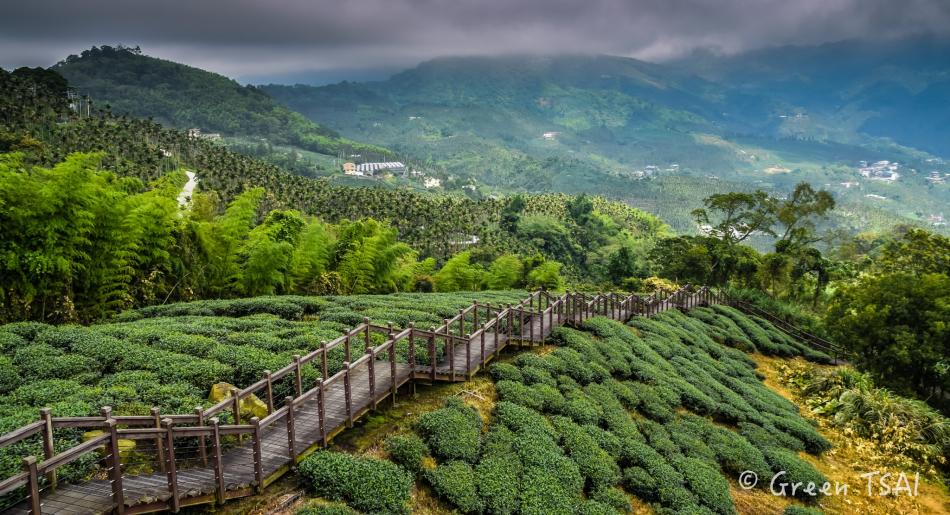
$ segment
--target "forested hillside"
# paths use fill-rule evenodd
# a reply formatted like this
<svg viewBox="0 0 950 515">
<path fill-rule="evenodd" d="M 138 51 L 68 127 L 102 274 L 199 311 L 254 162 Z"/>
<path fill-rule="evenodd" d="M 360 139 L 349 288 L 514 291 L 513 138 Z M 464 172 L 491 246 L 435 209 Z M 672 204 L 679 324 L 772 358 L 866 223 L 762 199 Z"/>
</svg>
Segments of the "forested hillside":
<svg viewBox="0 0 950 515">
<path fill-rule="evenodd" d="M 0 192 L 5 223 L 3 229 L 5 319 L 89 320 L 126 308 L 155 302 L 265 293 L 356 293 L 438 289 L 443 291 L 547 284 L 559 285 L 561 273 L 577 281 L 601 282 L 620 279 L 613 264 L 621 257 L 621 275 L 629 271 L 633 255 L 645 255 L 650 241 L 668 231 L 657 218 L 618 202 L 554 194 L 482 200 L 371 188 L 349 188 L 293 175 L 276 167 L 149 121 L 97 112 L 77 113 L 66 103 L 66 83 L 56 72 L 24 69 L 0 75 L 3 104 L 0 151 L 11 152 L 0 163 Z M 185 182 L 184 169 L 197 174 L 198 188 L 181 210 L 176 198 Z M 47 263 L 41 267 L 31 266 L 31 260 Z"/>
<path fill-rule="evenodd" d="M 347 140 L 334 131 L 321 126 L 282 106 L 253 86 L 242 86 L 233 80 L 220 75 L 177 63 L 144 55 L 137 49 L 103 46 L 84 51 L 79 55 L 71 55 L 52 68 L 67 79 L 80 96 L 88 96 L 102 107 L 107 106 L 117 115 L 127 115 L 138 118 L 150 118 L 170 128 L 187 129 L 195 128 L 228 136 L 244 136 L 275 145 L 289 145 L 329 155 L 360 153 L 382 157 L 389 155 L 387 150 L 378 146 Z"/>
</svg>

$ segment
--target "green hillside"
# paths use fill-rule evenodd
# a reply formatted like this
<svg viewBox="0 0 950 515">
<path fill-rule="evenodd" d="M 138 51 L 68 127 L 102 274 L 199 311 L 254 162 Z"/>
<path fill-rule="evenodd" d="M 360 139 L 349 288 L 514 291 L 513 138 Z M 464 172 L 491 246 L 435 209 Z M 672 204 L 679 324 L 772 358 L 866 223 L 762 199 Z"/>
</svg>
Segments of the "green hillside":
<svg viewBox="0 0 950 515">
<path fill-rule="evenodd" d="M 390 155 L 388 151 L 378 146 L 359 143 L 342 137 L 334 131 L 321 126 L 282 106 L 253 86 L 241 86 L 232 79 L 200 69 L 144 55 L 136 49 L 105 47 L 90 49 L 68 57 L 52 68 L 67 79 L 80 95 L 87 95 L 101 107 L 108 105 L 114 114 L 153 119 L 169 127 L 184 129 L 197 128 L 206 133 L 219 133 L 226 137 L 251 137 L 258 143 L 264 142 L 271 145 L 288 145 L 315 152 L 334 156 L 340 153 L 365 153 L 382 156 Z"/>
</svg>

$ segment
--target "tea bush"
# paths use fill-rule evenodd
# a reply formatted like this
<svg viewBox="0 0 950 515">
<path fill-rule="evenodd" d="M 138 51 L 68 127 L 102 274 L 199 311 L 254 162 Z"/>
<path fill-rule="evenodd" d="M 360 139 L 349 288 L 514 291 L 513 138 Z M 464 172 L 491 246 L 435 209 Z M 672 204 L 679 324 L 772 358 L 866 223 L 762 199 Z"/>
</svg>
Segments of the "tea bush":
<svg viewBox="0 0 950 515">
<path fill-rule="evenodd" d="M 300 463 L 298 469 L 300 474 L 307 479 L 309 486 L 314 493 L 331 500 L 341 500 L 356 509 L 363 512 L 400 514 L 409 513 L 408 504 L 413 484 L 412 476 L 404 469 L 390 462 L 373 458 L 356 457 L 345 453 L 321 450 L 311 455 Z"/>
<path fill-rule="evenodd" d="M 298 509 L 293 513 L 296 515 L 359 515 L 359 513 L 346 505 L 341 503 L 320 504 L 312 503 Z"/>
<path fill-rule="evenodd" d="M 428 448 L 423 440 L 414 434 L 408 434 L 404 435 L 395 435 L 388 438 L 385 443 L 385 447 L 391 460 L 414 474 L 420 473 L 423 469 L 423 460 L 429 453 Z"/>
<path fill-rule="evenodd" d="M 462 460 L 472 463 L 476 461 L 479 453 L 482 421 L 477 411 L 464 405 L 449 402 L 444 408 L 423 414 L 416 422 L 416 429 L 426 442 L 433 455 L 438 458 L 446 460 Z"/>
<path fill-rule="evenodd" d="M 437 494 L 451 503 L 462 513 L 480 513 L 484 507 L 476 485 L 476 476 L 470 464 L 462 461 L 450 461 L 426 472 L 426 478 L 430 483 Z"/>
</svg>

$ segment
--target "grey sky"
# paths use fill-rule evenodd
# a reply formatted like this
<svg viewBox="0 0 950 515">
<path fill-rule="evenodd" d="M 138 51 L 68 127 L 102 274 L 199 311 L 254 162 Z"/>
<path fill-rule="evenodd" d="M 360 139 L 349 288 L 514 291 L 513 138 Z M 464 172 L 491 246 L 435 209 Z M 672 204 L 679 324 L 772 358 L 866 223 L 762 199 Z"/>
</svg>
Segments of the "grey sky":
<svg viewBox="0 0 950 515">
<path fill-rule="evenodd" d="M 171 59 L 239 78 L 281 77 L 306 72 L 325 73 L 329 70 L 394 69 L 436 56 L 535 52 L 607 53 L 660 61 L 703 47 L 727 53 L 780 44 L 813 44 L 852 38 L 887 38 L 928 34 L 950 36 L 950 0 L 223 0 L 0 0 L 0 66 L 8 69 L 21 65 L 46 66 L 92 45 L 111 44 L 140 45 L 147 54 Z"/>
</svg>

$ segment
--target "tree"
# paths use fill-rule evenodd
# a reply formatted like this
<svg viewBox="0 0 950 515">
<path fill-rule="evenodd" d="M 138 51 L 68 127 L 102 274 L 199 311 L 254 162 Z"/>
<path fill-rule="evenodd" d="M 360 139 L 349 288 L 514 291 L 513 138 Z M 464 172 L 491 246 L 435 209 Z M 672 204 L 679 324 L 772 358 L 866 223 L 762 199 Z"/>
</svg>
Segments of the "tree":
<svg viewBox="0 0 950 515">
<path fill-rule="evenodd" d="M 560 289 L 563 285 L 563 279 L 560 274 L 562 264 L 555 261 L 546 261 L 539 265 L 529 272 L 528 277 L 528 285 L 530 289 L 542 288 L 549 290 L 555 290 Z"/>
<path fill-rule="evenodd" d="M 762 191 L 752 193 L 734 192 L 711 195 L 704 200 L 705 208 L 695 209 L 692 214 L 696 222 L 713 236 L 720 239 L 729 246 L 740 243 L 756 232 L 775 236 L 772 226 L 775 220 L 776 201 Z"/>
<path fill-rule="evenodd" d="M 507 254 L 499 257 L 493 261 L 488 270 L 485 280 L 486 284 L 489 289 L 498 290 L 511 289 L 517 286 L 522 281 L 524 273 L 524 267 L 522 261 L 517 255 Z"/>
<path fill-rule="evenodd" d="M 942 274 L 914 274 L 902 272 L 879 275 L 866 275 L 854 284 L 840 287 L 831 300 L 826 319 L 835 321 L 827 327 L 835 339 L 855 353 L 858 366 L 869 371 L 885 384 L 904 392 L 912 392 L 947 409 L 947 394 L 950 390 L 950 305 L 950 278 Z"/>
<path fill-rule="evenodd" d="M 815 191 L 809 183 L 802 182 L 797 185 L 788 199 L 777 202 L 775 209 L 775 219 L 784 229 L 776 245 L 777 250 L 781 251 L 788 248 L 795 248 L 809 245 L 818 241 L 814 236 L 816 218 L 824 218 L 835 206 L 835 202 L 830 193 L 824 190 Z"/>
<path fill-rule="evenodd" d="M 440 292 L 469 291 L 476 291 L 481 281 L 481 270 L 476 266 L 471 264 L 471 253 L 467 251 L 457 254 L 449 259 L 435 275 L 434 278 L 436 290 Z"/>
<path fill-rule="evenodd" d="M 881 254 L 875 262 L 875 268 L 880 271 L 895 272 L 906 272 L 915 274 L 938 273 L 950 276 L 950 238 L 916 228 L 910 228 L 903 235 L 884 244 Z"/>
</svg>

